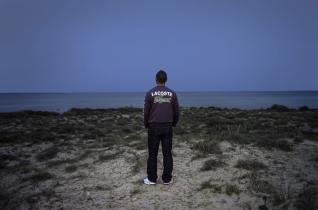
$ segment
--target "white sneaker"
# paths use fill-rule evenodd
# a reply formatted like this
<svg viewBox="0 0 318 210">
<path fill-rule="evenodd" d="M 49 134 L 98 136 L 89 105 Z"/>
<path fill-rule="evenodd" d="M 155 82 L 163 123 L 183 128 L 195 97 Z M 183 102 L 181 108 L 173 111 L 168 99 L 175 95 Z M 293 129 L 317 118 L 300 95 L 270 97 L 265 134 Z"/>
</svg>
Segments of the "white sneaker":
<svg viewBox="0 0 318 210">
<path fill-rule="evenodd" d="M 168 185 L 173 183 L 173 178 L 170 178 L 172 179 L 168 182 L 163 182 L 164 185 Z"/>
<path fill-rule="evenodd" d="M 144 184 L 149 185 L 155 185 L 156 183 L 149 180 L 147 176 L 144 180 Z"/>
</svg>

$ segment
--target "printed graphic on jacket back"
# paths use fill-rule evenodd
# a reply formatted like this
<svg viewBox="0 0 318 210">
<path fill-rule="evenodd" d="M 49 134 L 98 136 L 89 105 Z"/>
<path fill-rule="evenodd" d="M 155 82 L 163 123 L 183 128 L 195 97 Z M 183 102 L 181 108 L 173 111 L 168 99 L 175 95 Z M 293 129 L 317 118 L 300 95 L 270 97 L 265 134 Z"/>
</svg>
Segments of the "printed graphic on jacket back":
<svg viewBox="0 0 318 210">
<path fill-rule="evenodd" d="M 171 103 L 172 95 L 173 94 L 169 91 L 155 91 L 151 93 L 151 96 L 154 97 L 154 103 L 160 103 L 158 104 L 165 103 Z"/>
</svg>

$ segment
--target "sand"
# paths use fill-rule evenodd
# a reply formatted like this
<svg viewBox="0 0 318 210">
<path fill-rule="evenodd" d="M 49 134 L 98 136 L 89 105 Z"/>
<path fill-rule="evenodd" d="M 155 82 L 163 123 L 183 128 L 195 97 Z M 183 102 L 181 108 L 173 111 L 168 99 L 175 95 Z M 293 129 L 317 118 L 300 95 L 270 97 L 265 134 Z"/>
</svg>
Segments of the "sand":
<svg viewBox="0 0 318 210">
<path fill-rule="evenodd" d="M 222 210 L 275 209 L 317 209 L 318 181 L 318 110 L 311 109 L 297 110 L 279 108 L 251 110 L 211 108 L 182 108 L 180 123 L 174 130 L 173 147 L 173 157 L 174 165 L 173 176 L 174 182 L 170 185 L 163 185 L 160 177 L 163 169 L 161 151 L 158 157 L 158 183 L 153 186 L 144 185 L 142 181 L 146 174 L 147 146 L 147 131 L 143 126 L 142 109 L 132 108 L 110 109 L 73 109 L 62 114 L 50 112 L 30 112 L 0 113 L 0 160 L 1 176 L 0 209 L 176 209 L 218 209 Z"/>
</svg>

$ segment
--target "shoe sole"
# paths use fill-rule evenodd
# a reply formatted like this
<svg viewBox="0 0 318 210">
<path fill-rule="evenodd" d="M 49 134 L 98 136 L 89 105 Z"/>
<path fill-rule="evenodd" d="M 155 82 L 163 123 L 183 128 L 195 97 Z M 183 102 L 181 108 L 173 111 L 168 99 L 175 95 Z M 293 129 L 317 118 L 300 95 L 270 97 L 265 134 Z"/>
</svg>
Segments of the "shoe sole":
<svg viewBox="0 0 318 210">
<path fill-rule="evenodd" d="M 144 181 L 144 184 L 149 185 L 156 185 L 156 183 L 145 183 Z"/>
<path fill-rule="evenodd" d="M 155 185 L 157 183 L 149 182 L 145 182 L 144 180 L 144 184 L 149 185 Z"/>
<path fill-rule="evenodd" d="M 167 183 L 163 182 L 164 185 L 169 185 L 173 183 L 172 179 L 171 181 Z"/>
</svg>

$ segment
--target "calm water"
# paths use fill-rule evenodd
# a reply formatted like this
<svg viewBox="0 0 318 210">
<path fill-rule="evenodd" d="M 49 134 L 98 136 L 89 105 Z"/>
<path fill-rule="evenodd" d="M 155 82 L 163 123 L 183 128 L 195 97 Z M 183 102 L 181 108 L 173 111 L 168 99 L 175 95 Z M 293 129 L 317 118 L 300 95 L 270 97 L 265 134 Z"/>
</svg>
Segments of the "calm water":
<svg viewBox="0 0 318 210">
<path fill-rule="evenodd" d="M 142 107 L 145 93 L 143 92 L 129 93 L 125 93 L 120 93 L 0 93 L 0 112 L 4 112 L 24 110 L 33 110 L 52 111 L 63 112 L 73 107 L 80 108 L 113 108 L 127 106 Z M 179 99 L 180 105 L 185 107 L 194 106 L 204 106 L 202 107 L 212 106 L 232 108 L 249 109 L 265 108 L 269 107 L 273 104 L 280 104 L 295 108 L 305 105 L 311 108 L 318 108 L 318 91 L 289 91 L 243 92 L 225 92 L 177 92 Z"/>
</svg>

